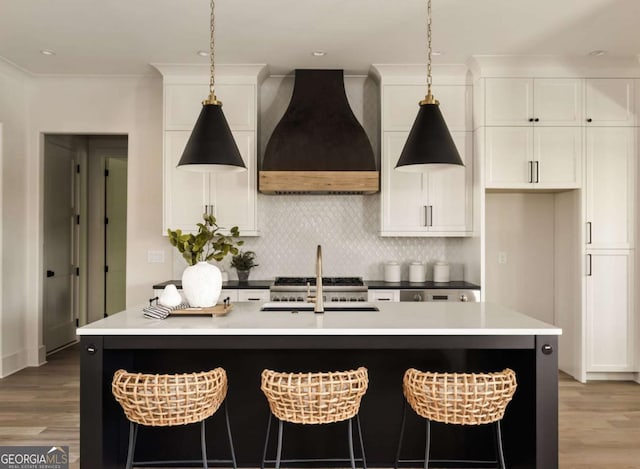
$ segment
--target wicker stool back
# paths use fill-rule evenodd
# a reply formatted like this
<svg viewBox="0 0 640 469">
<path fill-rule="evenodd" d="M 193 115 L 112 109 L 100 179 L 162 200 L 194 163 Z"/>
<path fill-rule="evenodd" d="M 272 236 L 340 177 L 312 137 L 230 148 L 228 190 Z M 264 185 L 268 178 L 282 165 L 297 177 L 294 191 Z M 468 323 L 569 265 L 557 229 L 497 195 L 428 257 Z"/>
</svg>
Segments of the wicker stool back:
<svg viewBox="0 0 640 469">
<path fill-rule="evenodd" d="M 344 421 L 356 416 L 359 410 L 361 400 L 368 387 L 368 373 L 366 368 L 361 367 L 355 370 L 336 372 L 312 373 L 285 373 L 268 370 L 263 370 L 261 388 L 267 399 L 272 413 L 280 420 L 300 424 L 323 424 Z"/>
<path fill-rule="evenodd" d="M 227 391 L 227 379 L 225 369 L 217 368 L 207 372 L 167 375 L 146 374 L 140 373 L 130 373 L 122 369 L 115 372 L 112 384 L 113 395 L 122 407 L 126 416 L 130 421 L 147 426 L 167 426 L 184 425 L 202 421 L 215 413 L 225 398 Z"/>
<path fill-rule="evenodd" d="M 502 419 L 506 408 L 513 396 L 517 387 L 515 372 L 509 369 L 493 373 L 441 373 L 423 372 L 412 368 L 406 371 L 403 380 L 403 391 L 407 401 L 417 414 L 427 419 L 448 424 L 467 425 L 478 425 L 496 422 Z"/>
</svg>

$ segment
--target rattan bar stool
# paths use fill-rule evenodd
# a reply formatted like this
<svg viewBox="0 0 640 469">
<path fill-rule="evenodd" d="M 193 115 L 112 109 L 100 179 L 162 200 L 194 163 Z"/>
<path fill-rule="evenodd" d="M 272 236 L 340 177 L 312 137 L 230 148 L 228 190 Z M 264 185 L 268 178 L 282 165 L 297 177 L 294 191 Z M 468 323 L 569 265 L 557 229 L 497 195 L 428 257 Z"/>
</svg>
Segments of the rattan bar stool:
<svg viewBox="0 0 640 469">
<path fill-rule="evenodd" d="M 112 383 L 112 392 L 115 398 L 122 407 L 126 416 L 130 423 L 129 441 L 126 468 L 130 469 L 135 465 L 141 466 L 162 463 L 181 464 L 201 461 L 156 461 L 134 462 L 135 447 L 139 425 L 164 427 L 200 423 L 201 433 L 202 462 L 204 469 L 208 469 L 205 432 L 205 420 L 214 414 L 222 405 L 224 408 L 228 438 L 232 460 L 214 461 L 218 463 L 232 463 L 234 469 L 237 468 L 226 401 L 227 387 L 226 371 L 220 367 L 206 372 L 178 374 L 153 374 L 131 373 L 121 369 L 115 372 Z"/>
<path fill-rule="evenodd" d="M 368 373 L 367 368 L 361 367 L 355 370 L 332 372 L 306 373 L 284 373 L 263 369 L 261 388 L 267 399 L 271 412 L 268 422 L 261 468 L 265 468 L 266 463 L 275 463 L 275 468 L 279 469 L 282 463 L 294 463 L 314 461 L 319 462 L 350 462 L 352 469 L 356 469 L 356 461 L 361 462 L 366 469 L 366 461 L 361 427 L 358 414 L 361 401 L 368 387 Z M 283 422 L 307 425 L 316 425 L 342 422 L 348 421 L 348 431 L 349 459 L 282 459 Z M 267 453 L 270 436 L 272 420 L 274 415 L 278 421 L 276 460 L 267 460 Z M 355 458 L 353 442 L 353 422 L 354 418 L 358 430 L 361 458 Z"/>
<path fill-rule="evenodd" d="M 417 462 L 400 459 L 401 448 L 404 435 L 407 403 L 420 416 L 426 420 L 426 438 L 424 468 L 429 469 L 430 458 L 431 421 L 457 425 L 475 425 L 494 424 L 496 443 L 496 461 L 472 461 L 476 463 L 495 463 L 499 469 L 506 469 L 503 451 L 501 424 L 506 408 L 513 396 L 517 386 L 515 372 L 509 369 L 493 373 L 440 373 L 424 372 L 411 368 L 405 372 L 403 382 L 404 403 L 402 421 L 395 463 L 395 469 L 402 462 Z M 465 461 L 453 460 L 432 460 L 433 463 L 456 463 Z"/>
</svg>

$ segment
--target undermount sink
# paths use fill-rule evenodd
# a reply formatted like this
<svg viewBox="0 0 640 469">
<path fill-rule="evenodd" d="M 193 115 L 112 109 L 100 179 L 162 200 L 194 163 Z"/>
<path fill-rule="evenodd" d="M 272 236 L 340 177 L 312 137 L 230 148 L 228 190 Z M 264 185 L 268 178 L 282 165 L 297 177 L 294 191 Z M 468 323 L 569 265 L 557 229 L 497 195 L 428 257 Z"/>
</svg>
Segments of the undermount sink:
<svg viewBox="0 0 640 469">
<path fill-rule="evenodd" d="M 265 304 L 261 307 L 261 311 L 289 311 L 293 312 L 310 311 L 314 311 L 314 304 L 305 302 L 270 302 Z M 370 303 L 362 302 L 324 302 L 324 311 L 380 311 L 377 307 Z"/>
</svg>

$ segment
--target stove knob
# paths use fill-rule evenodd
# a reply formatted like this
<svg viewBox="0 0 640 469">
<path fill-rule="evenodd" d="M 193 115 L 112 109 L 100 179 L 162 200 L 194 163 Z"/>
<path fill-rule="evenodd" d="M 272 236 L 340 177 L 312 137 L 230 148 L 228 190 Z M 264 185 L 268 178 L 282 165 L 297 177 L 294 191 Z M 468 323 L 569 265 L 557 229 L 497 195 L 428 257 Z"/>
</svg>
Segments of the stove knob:
<svg viewBox="0 0 640 469">
<path fill-rule="evenodd" d="M 350 302 L 354 302 L 358 300 L 357 299 L 352 297 L 350 298 L 349 299 Z"/>
<path fill-rule="evenodd" d="M 300 296 L 296 298 L 296 301 L 301 302 L 305 301 L 304 300 L 303 297 Z"/>
<path fill-rule="evenodd" d="M 365 300 L 365 298 L 361 297 L 356 300 L 359 302 L 364 302 Z"/>
<path fill-rule="evenodd" d="M 297 301 L 294 299 L 296 298 L 292 296 L 288 298 L 288 301 L 293 302 Z"/>
<path fill-rule="evenodd" d="M 338 301 L 338 297 L 331 297 L 331 301 L 333 302 L 337 302 Z"/>
<path fill-rule="evenodd" d="M 339 301 L 342 302 L 346 302 L 346 297 L 340 297 Z"/>
<path fill-rule="evenodd" d="M 276 302 L 280 302 L 281 301 L 280 297 L 274 297 L 273 296 L 272 301 Z"/>
<path fill-rule="evenodd" d="M 418 302 L 422 302 L 423 300 L 423 298 L 421 294 L 417 293 L 413 295 L 413 301 Z"/>
</svg>

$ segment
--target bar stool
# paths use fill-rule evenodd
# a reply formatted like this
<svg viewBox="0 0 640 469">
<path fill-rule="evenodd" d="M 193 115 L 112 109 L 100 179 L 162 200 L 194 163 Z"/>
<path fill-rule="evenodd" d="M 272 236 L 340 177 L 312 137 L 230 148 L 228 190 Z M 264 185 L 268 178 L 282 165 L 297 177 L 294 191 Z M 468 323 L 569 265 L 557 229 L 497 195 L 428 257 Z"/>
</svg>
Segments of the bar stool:
<svg viewBox="0 0 640 469">
<path fill-rule="evenodd" d="M 228 439 L 231 452 L 231 460 L 218 462 L 232 462 L 234 469 L 237 467 L 232 440 L 231 431 L 225 397 L 227 392 L 227 379 L 225 369 L 217 368 L 206 372 L 166 375 L 168 374 L 153 374 L 131 373 L 121 369 L 115 372 L 112 383 L 112 392 L 115 398 L 122 407 L 126 416 L 130 423 L 129 441 L 126 468 L 130 469 L 135 465 L 158 464 L 159 461 L 133 463 L 138 429 L 138 425 L 162 427 L 192 424 L 200 422 L 201 434 L 202 463 L 204 468 L 208 468 L 205 433 L 205 420 L 216 412 L 220 406 L 224 407 Z M 199 461 L 169 461 L 173 463 L 190 463 Z"/>
<path fill-rule="evenodd" d="M 368 387 L 368 372 L 366 368 L 361 367 L 356 370 L 332 372 L 306 373 L 283 373 L 265 369 L 262 373 L 262 381 L 261 388 L 267 399 L 271 412 L 268 423 L 261 468 L 264 469 L 267 462 L 275 462 L 275 468 L 279 469 L 281 463 L 304 462 L 312 461 L 325 462 L 348 461 L 344 459 L 296 459 L 282 460 L 283 422 L 307 425 L 317 425 L 348 421 L 348 440 L 351 468 L 356 469 L 353 442 L 353 422 L 355 418 L 359 439 L 360 449 L 362 457 L 357 459 L 366 468 L 366 463 L 361 426 L 358 414 L 361 400 Z M 278 419 L 278 427 L 276 461 L 266 460 L 272 420 L 274 416 Z"/>
<path fill-rule="evenodd" d="M 396 458 L 394 467 L 397 469 L 400 462 L 409 462 L 400 460 L 400 455 L 405 425 L 407 402 L 419 416 L 426 419 L 426 440 L 424 468 L 428 469 L 429 463 L 431 430 L 430 425 L 431 421 L 457 425 L 480 425 L 493 423 L 495 427 L 496 447 L 496 461 L 473 461 L 477 463 L 495 463 L 499 469 L 506 469 L 503 451 L 502 435 L 500 423 L 504 415 L 507 406 L 514 394 L 517 386 L 515 372 L 509 369 L 493 373 L 440 373 L 424 372 L 411 368 L 405 372 L 403 382 L 404 403 L 402 421 Z M 436 463 L 456 463 L 464 461 L 430 461 Z"/>
</svg>

